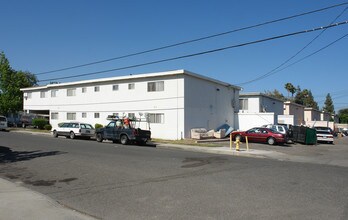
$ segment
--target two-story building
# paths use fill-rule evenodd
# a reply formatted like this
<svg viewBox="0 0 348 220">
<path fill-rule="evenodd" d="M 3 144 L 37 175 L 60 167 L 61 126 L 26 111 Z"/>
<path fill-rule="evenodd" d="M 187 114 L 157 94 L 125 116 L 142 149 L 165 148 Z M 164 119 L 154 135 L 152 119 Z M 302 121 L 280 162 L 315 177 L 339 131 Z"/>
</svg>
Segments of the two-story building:
<svg viewBox="0 0 348 220">
<path fill-rule="evenodd" d="M 241 93 L 239 96 L 239 107 L 240 105 L 237 121 L 237 125 L 236 129 L 242 130 L 246 130 L 251 128 L 260 126 L 268 124 L 276 124 L 278 116 L 283 114 L 283 101 L 267 95 L 257 92 L 253 92 L 251 93 Z"/>
<path fill-rule="evenodd" d="M 24 97 L 24 111 L 28 113 L 50 114 L 50 125 L 55 126 L 64 121 L 81 121 L 92 124 L 99 123 L 104 125 L 108 123 L 107 118 L 110 115 L 126 116 L 145 119 L 149 123 L 139 123 L 138 126 L 145 129 L 151 129 L 153 138 L 174 139 L 190 138 L 190 129 L 200 127 L 211 129 L 215 129 L 223 124 L 228 124 L 233 127 L 235 126 L 235 114 L 238 110 L 238 100 L 240 88 L 236 86 L 184 70 L 132 75 L 72 82 L 47 85 L 22 89 Z"/>
</svg>

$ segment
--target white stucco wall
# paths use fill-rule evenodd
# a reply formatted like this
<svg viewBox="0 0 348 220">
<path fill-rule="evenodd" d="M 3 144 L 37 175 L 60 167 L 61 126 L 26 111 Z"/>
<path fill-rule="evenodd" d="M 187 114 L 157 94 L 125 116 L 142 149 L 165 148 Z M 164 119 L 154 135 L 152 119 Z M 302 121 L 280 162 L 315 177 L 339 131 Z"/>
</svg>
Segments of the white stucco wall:
<svg viewBox="0 0 348 220">
<path fill-rule="evenodd" d="M 81 121 L 92 124 L 99 123 L 104 125 L 108 123 L 107 116 L 117 112 L 121 116 L 130 113 L 135 113 L 136 117 L 139 117 L 139 112 L 143 113 L 157 113 L 164 114 L 164 122 L 160 124 L 150 124 L 151 130 L 154 138 L 173 139 L 180 138 L 181 134 L 184 130 L 184 110 L 183 77 L 177 77 L 178 75 L 173 76 L 155 77 L 145 79 L 131 79 L 118 81 L 87 84 L 80 84 L 72 86 L 54 87 L 54 86 L 47 90 L 46 98 L 40 98 L 40 90 L 32 92 L 31 98 L 24 101 L 24 109 L 37 110 L 48 110 L 51 112 L 58 112 L 60 117 L 56 120 L 51 118 L 50 123 L 54 126 L 63 121 L 67 121 L 67 113 L 70 112 L 76 113 L 76 121 Z M 164 81 L 164 91 L 147 92 L 147 83 L 153 81 Z M 76 96 L 67 96 L 67 88 L 76 88 Z M 58 89 L 57 93 L 57 97 L 51 97 L 51 89 Z M 128 83 L 135 83 L 135 90 L 128 90 Z M 146 123 L 141 123 L 140 127 L 145 129 L 150 126 Z M 112 85 L 119 85 L 118 91 L 112 91 Z M 100 90 L 98 93 L 94 91 L 94 86 L 99 86 Z M 94 118 L 94 113 L 100 113 L 100 118 Z M 82 118 L 83 111 L 87 114 L 87 118 Z M 87 89 L 86 93 L 82 93 L 82 87 Z"/>
<path fill-rule="evenodd" d="M 247 130 L 254 127 L 259 127 L 263 125 L 270 124 L 275 124 L 275 118 L 274 113 L 238 113 L 238 116 L 239 126 L 235 128 L 238 130 Z"/>
<path fill-rule="evenodd" d="M 190 137 L 190 130 L 193 128 L 205 128 L 209 130 L 213 129 L 216 130 L 220 125 L 227 124 L 233 127 L 235 122 L 234 119 L 235 109 L 238 109 L 238 102 L 239 90 L 231 87 L 215 83 L 189 76 L 185 76 L 185 130 L 186 138 Z"/>
</svg>

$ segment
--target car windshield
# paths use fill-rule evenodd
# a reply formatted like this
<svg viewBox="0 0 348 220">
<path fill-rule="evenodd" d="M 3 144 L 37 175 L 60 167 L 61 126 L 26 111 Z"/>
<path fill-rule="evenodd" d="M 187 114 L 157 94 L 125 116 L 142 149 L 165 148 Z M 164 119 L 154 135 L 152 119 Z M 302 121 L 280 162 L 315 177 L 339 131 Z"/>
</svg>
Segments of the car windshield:
<svg viewBox="0 0 348 220">
<path fill-rule="evenodd" d="M 5 117 L 0 117 L 0 121 L 7 121 Z"/>
<path fill-rule="evenodd" d="M 90 129 L 94 129 L 92 125 L 88 124 L 81 124 L 81 128 Z"/>
<path fill-rule="evenodd" d="M 279 133 L 279 132 L 272 128 L 268 129 L 273 133 Z"/>
</svg>

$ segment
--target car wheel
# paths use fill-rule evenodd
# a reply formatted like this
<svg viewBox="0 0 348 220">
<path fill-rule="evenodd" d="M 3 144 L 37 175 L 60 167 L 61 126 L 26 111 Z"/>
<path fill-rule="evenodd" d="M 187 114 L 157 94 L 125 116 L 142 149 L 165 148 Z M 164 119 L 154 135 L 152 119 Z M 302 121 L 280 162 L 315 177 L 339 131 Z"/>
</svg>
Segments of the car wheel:
<svg viewBox="0 0 348 220">
<path fill-rule="evenodd" d="M 72 139 L 76 138 L 75 137 L 75 135 L 73 131 L 71 131 L 69 137 Z"/>
<path fill-rule="evenodd" d="M 267 140 L 267 143 L 270 145 L 274 145 L 275 143 L 275 139 L 273 137 L 269 137 Z"/>
<path fill-rule="evenodd" d="M 55 129 L 53 132 L 53 137 L 56 138 L 58 137 L 58 133 Z"/>
<path fill-rule="evenodd" d="M 97 133 L 96 138 L 97 142 L 102 142 L 103 140 L 102 134 L 101 133 Z"/>
<path fill-rule="evenodd" d="M 122 135 L 120 139 L 121 144 L 126 145 L 128 143 L 128 139 L 127 135 Z"/>
</svg>

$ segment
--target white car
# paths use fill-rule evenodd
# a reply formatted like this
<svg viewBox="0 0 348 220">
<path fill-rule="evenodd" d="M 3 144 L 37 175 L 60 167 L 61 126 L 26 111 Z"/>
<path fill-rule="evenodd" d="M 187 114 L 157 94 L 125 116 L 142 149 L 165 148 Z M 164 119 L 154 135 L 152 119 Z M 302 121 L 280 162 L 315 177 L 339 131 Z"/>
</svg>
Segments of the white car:
<svg viewBox="0 0 348 220">
<path fill-rule="evenodd" d="M 275 130 L 276 131 L 285 135 L 288 135 L 288 128 L 286 126 L 282 125 L 274 125 L 270 124 L 269 125 L 265 125 L 261 126 L 263 127 Z"/>
<path fill-rule="evenodd" d="M 52 128 L 52 133 L 53 137 L 63 136 L 73 139 L 78 136 L 79 137 L 84 137 L 89 138 L 94 136 L 95 134 L 95 130 L 93 126 L 89 124 L 85 123 L 77 122 L 65 122 L 60 126 L 56 128 Z"/>
<path fill-rule="evenodd" d="M 334 143 L 334 140 L 333 136 L 329 131 L 317 130 L 317 141 L 320 142 L 326 142 L 332 144 Z"/>
<path fill-rule="evenodd" d="M 7 118 L 4 116 L 0 116 L 0 130 L 7 130 L 8 126 Z"/>
</svg>

